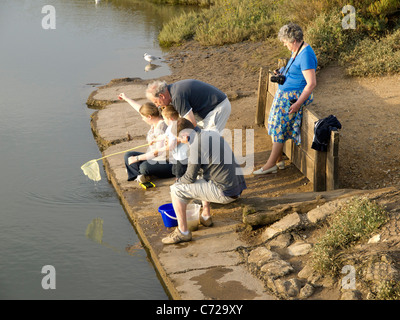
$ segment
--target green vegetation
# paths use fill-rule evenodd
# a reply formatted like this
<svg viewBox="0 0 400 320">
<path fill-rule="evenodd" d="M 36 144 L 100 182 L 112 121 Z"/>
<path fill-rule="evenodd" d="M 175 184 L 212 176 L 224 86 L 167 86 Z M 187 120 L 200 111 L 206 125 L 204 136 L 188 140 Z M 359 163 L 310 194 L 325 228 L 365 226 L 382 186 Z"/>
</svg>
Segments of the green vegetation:
<svg viewBox="0 0 400 320">
<path fill-rule="evenodd" d="M 178 45 L 189 39 L 194 39 L 204 45 L 221 45 L 240 42 L 247 40 L 264 40 L 269 37 L 276 35 L 278 28 L 277 21 L 281 21 L 275 14 L 275 10 L 281 1 L 269 1 L 250 0 L 243 1 L 237 0 L 215 0 L 215 4 L 208 9 L 204 9 L 195 13 L 183 15 L 169 22 L 160 33 L 159 38 L 161 45 L 166 46 Z M 181 39 L 176 33 L 181 34 L 181 26 L 185 26 L 186 31 Z M 193 19 L 194 15 L 197 18 Z"/>
<path fill-rule="evenodd" d="M 314 20 L 310 21 L 305 32 L 305 38 L 309 44 L 310 43 L 318 58 L 318 65 L 322 67 L 326 66 L 329 62 L 334 61 L 339 59 L 341 53 L 352 50 L 356 42 L 359 35 L 351 30 L 343 30 L 341 23 L 342 16 L 332 11 L 328 13 L 324 12 L 317 16 Z"/>
<path fill-rule="evenodd" d="M 265 39 L 274 35 L 276 28 L 274 25 L 278 19 L 274 15 L 274 7 L 277 3 L 272 3 L 268 1 L 251 0 L 245 1 L 227 0 L 225 1 L 218 1 L 219 5 L 214 7 L 206 13 L 202 22 L 197 26 L 196 31 L 195 39 L 205 45 L 221 45 L 229 43 L 235 43 L 247 40 L 254 40 Z"/>
<path fill-rule="evenodd" d="M 180 5 L 194 5 L 202 7 L 207 6 L 214 4 L 214 0 L 147 0 L 149 1 L 157 4 L 161 4 Z"/>
<path fill-rule="evenodd" d="M 183 13 L 180 17 L 174 18 L 167 24 L 163 28 L 158 37 L 161 46 L 168 47 L 174 45 L 180 44 L 185 41 L 193 38 L 195 34 L 195 29 L 197 25 L 201 22 L 203 18 L 201 14 L 200 14 L 193 11 L 188 13 Z"/>
<path fill-rule="evenodd" d="M 305 36 L 307 40 L 312 46 L 317 55 L 319 62 L 319 66 L 323 67 L 331 61 L 338 61 L 341 65 L 345 66 L 349 75 L 356 76 L 380 75 L 400 72 L 400 48 L 399 44 L 400 34 L 399 14 L 400 14 L 400 0 L 385 0 L 375 1 L 369 0 L 367 1 L 351 1 L 356 9 L 356 30 L 351 29 L 345 30 L 341 27 L 342 15 L 337 13 L 334 6 L 327 11 L 323 11 L 307 23 L 305 30 Z M 337 7 L 341 8 L 339 4 L 342 1 L 332 1 L 324 0 L 328 4 L 337 3 Z"/>
<path fill-rule="evenodd" d="M 166 24 L 159 35 L 160 44 L 165 47 L 178 45 L 188 40 L 195 40 L 204 45 L 221 45 L 246 41 L 262 41 L 272 38 L 276 38 L 277 33 L 281 26 L 291 21 L 299 24 L 305 32 L 306 39 L 312 46 L 319 60 L 319 66 L 323 67 L 331 61 L 338 61 L 347 67 L 349 74 L 356 76 L 375 75 L 381 75 L 387 73 L 398 73 L 400 69 L 400 48 L 398 44 L 400 25 L 400 0 L 208 0 L 149 0 L 158 3 L 196 4 L 208 7 L 189 13 L 185 13 Z M 353 6 L 356 11 L 356 29 L 342 29 L 342 20 L 348 13 L 342 14 L 342 8 L 348 4 Z M 375 60 L 376 55 L 380 58 Z"/>
<path fill-rule="evenodd" d="M 347 66 L 348 74 L 355 76 L 364 76 L 373 75 L 392 74 L 400 72 L 400 28 L 393 33 L 379 39 L 374 39 L 366 38 L 358 42 L 352 51 L 343 52 L 340 56 L 341 63 Z"/>
<path fill-rule="evenodd" d="M 398 281 L 390 280 L 391 281 L 386 281 L 382 283 L 375 298 L 377 300 L 400 300 L 400 284 Z"/>
<path fill-rule="evenodd" d="M 341 269 L 341 265 L 340 256 L 343 250 L 353 245 L 358 241 L 367 239 L 380 227 L 388 220 L 388 213 L 379 205 L 365 198 L 355 198 L 342 207 L 329 219 L 328 223 L 329 227 L 324 234 L 314 246 L 312 254 L 312 260 L 314 269 L 320 273 L 335 276 Z"/>
</svg>

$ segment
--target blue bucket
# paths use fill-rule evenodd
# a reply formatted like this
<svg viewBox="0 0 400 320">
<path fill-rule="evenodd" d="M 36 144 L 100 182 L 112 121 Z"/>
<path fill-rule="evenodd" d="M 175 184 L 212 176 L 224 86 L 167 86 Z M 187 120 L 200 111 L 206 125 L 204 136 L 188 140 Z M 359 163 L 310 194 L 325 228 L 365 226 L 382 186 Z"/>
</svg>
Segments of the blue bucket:
<svg viewBox="0 0 400 320">
<path fill-rule="evenodd" d="M 172 203 L 168 203 L 170 204 L 165 204 L 159 207 L 158 210 L 162 217 L 165 227 L 167 227 L 168 228 L 177 226 L 178 224 L 175 212 L 173 208 Z"/>
</svg>

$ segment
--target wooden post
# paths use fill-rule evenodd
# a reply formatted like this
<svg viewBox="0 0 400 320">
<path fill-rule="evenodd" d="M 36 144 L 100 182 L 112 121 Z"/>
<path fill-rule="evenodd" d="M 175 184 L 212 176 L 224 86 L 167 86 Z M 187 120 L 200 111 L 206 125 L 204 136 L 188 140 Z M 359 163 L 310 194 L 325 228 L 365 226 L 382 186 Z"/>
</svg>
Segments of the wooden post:
<svg viewBox="0 0 400 320">
<path fill-rule="evenodd" d="M 328 153 L 324 152 L 315 151 L 314 170 L 313 175 L 314 173 L 314 177 L 313 190 L 314 192 L 325 191 L 326 191 L 326 166 L 327 154 Z"/>
<path fill-rule="evenodd" d="M 331 137 L 327 152 L 326 171 L 327 182 L 326 183 L 326 188 L 328 191 L 338 189 L 339 185 L 339 131 L 331 131 Z"/>
<path fill-rule="evenodd" d="M 257 105 L 255 122 L 258 126 L 264 124 L 265 110 L 266 105 L 267 101 L 266 100 L 268 88 L 268 70 L 265 68 L 261 67 L 260 70 L 259 81 L 258 94 L 258 98 Z"/>
</svg>

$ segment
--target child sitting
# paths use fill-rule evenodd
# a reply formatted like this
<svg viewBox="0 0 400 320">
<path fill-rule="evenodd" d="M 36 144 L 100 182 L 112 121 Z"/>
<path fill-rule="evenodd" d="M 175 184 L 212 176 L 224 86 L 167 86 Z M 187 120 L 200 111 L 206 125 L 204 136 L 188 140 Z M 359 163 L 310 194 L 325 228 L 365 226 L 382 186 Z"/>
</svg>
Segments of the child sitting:
<svg viewBox="0 0 400 320">
<path fill-rule="evenodd" d="M 164 120 L 168 127 L 167 128 L 165 134 L 166 145 L 168 145 L 168 150 L 172 153 L 172 158 L 169 159 L 172 164 L 172 172 L 177 179 L 181 177 L 185 174 L 187 167 L 187 159 L 188 145 L 179 143 L 178 144 L 176 136 L 171 131 L 172 124 L 179 119 L 179 114 L 173 106 L 167 106 L 163 108 L 161 113 Z"/>
</svg>

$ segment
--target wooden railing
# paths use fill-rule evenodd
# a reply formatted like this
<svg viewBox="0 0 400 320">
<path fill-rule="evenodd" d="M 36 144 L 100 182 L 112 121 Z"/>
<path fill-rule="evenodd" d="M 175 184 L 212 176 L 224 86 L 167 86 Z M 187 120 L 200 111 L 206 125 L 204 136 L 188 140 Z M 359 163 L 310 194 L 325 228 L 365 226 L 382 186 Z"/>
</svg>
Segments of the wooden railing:
<svg viewBox="0 0 400 320">
<path fill-rule="evenodd" d="M 303 109 L 303 116 L 301 128 L 301 145 L 297 146 L 291 139 L 285 142 L 284 149 L 284 153 L 289 159 L 313 184 L 314 191 L 323 191 L 338 189 L 338 173 L 339 133 L 336 131 L 332 131 L 327 153 L 318 151 L 311 148 L 314 135 L 314 124 L 321 118 L 314 112 L 307 107 Z M 259 125 L 267 125 L 268 118 L 270 110 L 278 85 L 270 81 L 270 75 L 267 69 L 261 67 L 258 92 L 258 98 L 255 123 Z"/>
</svg>

